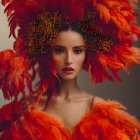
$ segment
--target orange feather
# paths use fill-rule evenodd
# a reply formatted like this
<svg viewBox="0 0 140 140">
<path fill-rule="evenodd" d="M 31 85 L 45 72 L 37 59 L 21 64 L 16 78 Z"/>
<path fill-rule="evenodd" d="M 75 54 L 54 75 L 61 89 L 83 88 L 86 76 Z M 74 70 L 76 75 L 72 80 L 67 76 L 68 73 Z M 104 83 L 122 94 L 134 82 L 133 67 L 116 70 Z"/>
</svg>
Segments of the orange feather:
<svg viewBox="0 0 140 140">
<path fill-rule="evenodd" d="M 110 20 L 110 15 L 109 11 L 104 5 L 100 4 L 96 4 L 96 9 L 98 13 L 99 11 L 99 13 L 101 20 L 105 20 L 105 21 L 107 24 Z"/>
</svg>

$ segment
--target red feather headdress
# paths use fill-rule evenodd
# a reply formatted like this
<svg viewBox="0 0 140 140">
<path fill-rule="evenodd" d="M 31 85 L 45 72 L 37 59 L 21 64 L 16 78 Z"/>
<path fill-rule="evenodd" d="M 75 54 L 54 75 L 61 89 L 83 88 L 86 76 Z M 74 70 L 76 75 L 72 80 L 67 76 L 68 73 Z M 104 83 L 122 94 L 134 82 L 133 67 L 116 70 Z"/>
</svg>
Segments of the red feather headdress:
<svg viewBox="0 0 140 140">
<path fill-rule="evenodd" d="M 117 80 L 122 81 L 118 75 L 118 71 L 122 69 L 127 71 L 127 67 L 131 67 L 133 63 L 140 63 L 140 48 L 132 47 L 134 42 L 140 37 L 140 28 L 137 24 L 136 18 L 137 14 L 133 9 L 140 9 L 133 3 L 137 3 L 137 0 L 130 1 L 128 0 L 62 0 L 64 1 L 58 0 L 2 0 L 2 5 L 6 7 L 4 12 L 5 12 L 8 18 L 10 29 L 10 36 L 13 35 L 16 39 L 16 40 L 13 46 L 15 51 L 7 50 L 0 52 L 0 87 L 2 90 L 6 99 L 9 99 L 14 96 L 16 100 L 20 92 L 25 96 L 25 86 L 27 85 L 30 95 L 35 95 L 34 91 L 32 87 L 32 82 L 38 72 L 40 79 L 36 85 L 41 87 L 42 91 L 41 93 L 45 92 L 47 88 L 51 88 L 55 90 L 55 80 L 57 79 L 57 75 L 53 64 L 48 55 L 38 54 L 29 54 L 28 49 L 31 42 L 25 43 L 27 41 L 27 37 L 34 37 L 33 35 L 27 34 L 27 30 L 29 25 L 29 30 L 33 30 L 30 25 L 36 20 L 37 15 L 41 15 L 42 11 L 47 12 L 55 13 L 60 12 L 62 20 L 67 18 L 74 21 L 79 22 L 81 27 L 82 31 L 87 33 L 91 36 L 92 40 L 91 42 L 87 42 L 87 46 L 92 49 L 88 53 L 86 61 L 83 66 L 83 69 L 87 71 L 91 77 L 91 84 L 96 83 L 102 82 L 106 79 L 113 81 L 113 77 L 109 73 L 110 70 Z M 97 32 L 102 34 L 101 39 L 94 35 L 96 28 Z M 96 38 L 100 48 L 98 52 L 98 47 L 94 48 L 96 42 Z M 17 37 L 15 34 L 16 27 L 19 27 Z"/>
</svg>

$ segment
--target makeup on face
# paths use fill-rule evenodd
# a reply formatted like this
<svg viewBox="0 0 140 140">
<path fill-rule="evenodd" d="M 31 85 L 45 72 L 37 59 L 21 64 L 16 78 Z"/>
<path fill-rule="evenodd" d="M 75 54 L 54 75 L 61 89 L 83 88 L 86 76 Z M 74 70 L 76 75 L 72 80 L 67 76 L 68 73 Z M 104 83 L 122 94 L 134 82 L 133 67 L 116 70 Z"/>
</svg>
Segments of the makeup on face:
<svg viewBox="0 0 140 140">
<path fill-rule="evenodd" d="M 52 52 L 52 56 L 56 69 L 57 74 L 63 78 L 64 79 L 71 79 L 77 76 L 80 71 L 81 71 L 82 67 L 85 57 L 85 51 L 84 40 L 81 34 L 78 33 L 74 31 L 61 31 L 56 38 L 55 42 L 53 46 Z"/>
<path fill-rule="evenodd" d="M 59 45 L 55 45 L 54 47 L 53 45 L 53 50 L 56 54 L 60 54 L 65 52 L 63 51 L 68 51 L 67 48 L 67 47 Z M 83 45 L 78 45 L 80 46 L 76 46 L 72 48 L 75 54 L 76 53 L 77 54 L 83 52 L 81 51 L 85 51 L 85 46 Z"/>
</svg>

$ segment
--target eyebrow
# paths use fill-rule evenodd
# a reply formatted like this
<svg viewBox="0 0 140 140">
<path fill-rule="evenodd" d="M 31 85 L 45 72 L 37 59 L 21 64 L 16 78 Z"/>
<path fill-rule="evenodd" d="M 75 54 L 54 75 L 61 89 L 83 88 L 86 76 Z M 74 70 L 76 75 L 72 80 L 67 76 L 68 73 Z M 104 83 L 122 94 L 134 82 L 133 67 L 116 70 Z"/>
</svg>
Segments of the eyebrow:
<svg viewBox="0 0 140 140">
<path fill-rule="evenodd" d="M 85 48 L 85 46 L 84 45 L 80 45 L 78 46 L 74 46 L 74 48 Z M 59 47 L 58 48 L 60 47 L 63 48 L 67 48 L 65 46 L 59 45 L 54 45 L 55 48 Z"/>
</svg>

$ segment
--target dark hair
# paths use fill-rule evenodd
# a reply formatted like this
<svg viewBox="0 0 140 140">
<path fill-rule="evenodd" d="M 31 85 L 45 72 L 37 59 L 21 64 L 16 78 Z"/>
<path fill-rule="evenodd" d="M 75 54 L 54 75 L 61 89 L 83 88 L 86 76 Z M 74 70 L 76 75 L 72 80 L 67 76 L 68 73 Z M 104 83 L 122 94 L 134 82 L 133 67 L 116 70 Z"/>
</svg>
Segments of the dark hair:
<svg viewBox="0 0 140 140">
<path fill-rule="evenodd" d="M 73 31 L 80 33 L 83 37 L 85 40 L 85 36 L 86 34 L 81 30 L 82 29 L 78 27 L 80 26 L 76 23 L 78 22 L 72 21 L 68 22 L 69 23 L 65 22 L 62 23 L 60 29 L 59 27 L 58 33 L 62 31 L 68 31 L 70 29 Z M 86 54 L 84 62 L 85 64 L 88 54 L 87 56 L 88 52 L 86 49 Z"/>
<path fill-rule="evenodd" d="M 57 33 L 64 31 L 68 31 L 70 29 L 73 31 L 80 33 L 83 37 L 85 40 L 85 34 L 79 27 L 77 23 L 77 22 L 72 21 L 69 23 L 63 22 L 61 25 L 61 26 L 58 31 Z M 58 91 L 60 84 L 58 79 L 56 78 L 55 84 L 56 90 L 54 91 L 58 92 Z M 51 93 L 53 89 L 52 88 L 48 88 L 47 92 L 45 92 L 47 93 L 43 95 L 48 95 L 49 97 L 50 98 L 51 98 L 50 95 L 51 97 L 50 93 Z M 86 60 L 86 59 L 88 55 L 87 56 L 88 52 L 86 49 L 86 54 L 84 62 L 85 64 Z M 59 74 L 58 77 L 60 78 L 62 77 L 59 77 Z M 51 58 L 51 53 L 50 56 Z M 48 105 L 48 102 L 47 103 Z"/>
<path fill-rule="evenodd" d="M 68 23 L 64 22 L 62 23 L 60 28 L 59 28 L 58 32 L 65 31 L 69 30 L 70 29 L 73 31 L 80 33 L 84 38 L 85 35 L 83 31 L 82 33 L 82 31 L 79 27 L 77 23 L 78 22 L 72 21 Z"/>
</svg>

